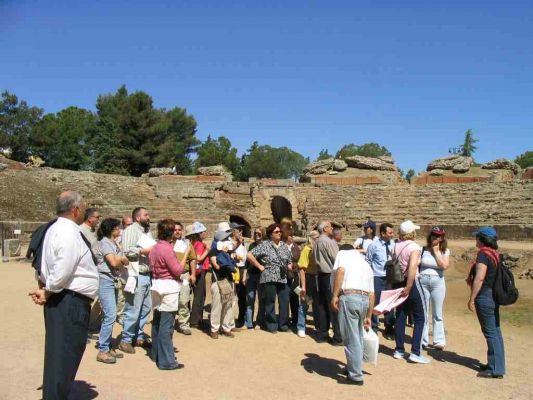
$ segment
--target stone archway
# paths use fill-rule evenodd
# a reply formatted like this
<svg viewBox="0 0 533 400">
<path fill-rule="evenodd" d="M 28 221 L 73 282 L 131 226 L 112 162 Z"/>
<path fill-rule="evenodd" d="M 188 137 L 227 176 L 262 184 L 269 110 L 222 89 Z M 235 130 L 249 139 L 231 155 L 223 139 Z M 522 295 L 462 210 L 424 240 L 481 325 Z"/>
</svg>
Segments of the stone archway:
<svg viewBox="0 0 533 400">
<path fill-rule="evenodd" d="M 271 206 L 272 216 L 275 222 L 278 223 L 284 218 L 286 217 L 292 220 L 293 216 L 292 211 L 292 206 L 289 200 L 284 197 L 280 196 L 273 196 L 271 202 Z"/>
<path fill-rule="evenodd" d="M 243 236 L 248 237 L 246 238 L 251 238 L 251 227 L 249 223 L 242 217 L 237 215 L 230 215 L 229 217 L 229 221 L 235 223 L 242 225 L 243 225 Z"/>
</svg>

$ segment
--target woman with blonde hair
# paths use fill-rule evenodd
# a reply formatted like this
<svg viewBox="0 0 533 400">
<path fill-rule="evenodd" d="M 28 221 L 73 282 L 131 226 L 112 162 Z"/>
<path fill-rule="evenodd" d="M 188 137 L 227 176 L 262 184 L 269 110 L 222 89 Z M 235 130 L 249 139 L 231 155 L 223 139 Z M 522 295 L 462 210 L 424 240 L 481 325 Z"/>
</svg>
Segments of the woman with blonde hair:
<svg viewBox="0 0 533 400">
<path fill-rule="evenodd" d="M 314 242 L 320 235 L 318 231 L 314 230 L 309 233 L 307 242 L 302 248 L 298 262 L 298 272 L 300 279 L 300 291 L 299 293 L 300 301 L 298 309 L 297 332 L 298 336 L 302 338 L 306 336 L 305 330 L 306 326 L 306 320 L 308 305 L 308 300 L 313 301 L 313 318 L 315 327 L 318 331 L 317 325 L 319 320 L 317 303 L 318 305 L 317 274 L 317 269 L 312 255 Z"/>
<path fill-rule="evenodd" d="M 425 303 L 423 290 L 420 282 L 418 269 L 421 252 L 420 246 L 414 241 L 416 237 L 416 230 L 421 228 L 408 219 L 400 225 L 399 232 L 399 241 L 396 243 L 393 254 L 393 260 L 399 263 L 405 279 L 398 286 L 403 287 L 402 296 L 407 298 L 396 310 L 396 320 L 395 331 L 396 347 L 393 357 L 396 359 L 402 359 L 405 355 L 405 330 L 408 313 L 412 311 L 414 322 L 411 353 L 408 360 L 414 363 L 426 364 L 430 361 L 421 354 L 422 344 L 422 337 L 426 316 Z"/>
</svg>

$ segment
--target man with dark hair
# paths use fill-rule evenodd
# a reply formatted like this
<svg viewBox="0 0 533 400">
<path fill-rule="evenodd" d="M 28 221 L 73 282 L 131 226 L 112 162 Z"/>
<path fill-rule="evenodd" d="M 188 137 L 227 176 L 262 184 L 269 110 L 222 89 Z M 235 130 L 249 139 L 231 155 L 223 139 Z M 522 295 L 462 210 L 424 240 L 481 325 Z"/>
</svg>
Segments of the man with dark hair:
<svg viewBox="0 0 533 400">
<path fill-rule="evenodd" d="M 151 268 L 149 263 L 148 256 L 153 246 L 143 247 L 138 243 L 143 235 L 149 241 L 154 241 L 150 231 L 150 216 L 147 210 L 142 207 L 138 207 L 133 210 L 132 214 L 133 224 L 126 228 L 123 233 L 122 240 L 122 246 L 124 254 L 128 259 L 132 268 L 130 272 L 130 276 L 135 276 L 136 282 L 135 288 L 133 293 L 125 293 L 125 297 L 126 303 L 124 309 L 122 338 L 118 348 L 124 352 L 131 354 L 136 353 L 133 345 L 147 347 L 151 344 L 144 332 L 144 327 L 148 319 L 151 309 L 151 296 L 150 292 L 151 282 Z"/>
<path fill-rule="evenodd" d="M 387 262 L 392 260 L 392 256 L 394 249 L 394 233 L 393 226 L 389 223 L 381 223 L 379 231 L 380 236 L 378 240 L 374 240 L 367 248 L 366 258 L 373 271 L 374 279 L 375 298 L 376 304 L 379 304 L 382 291 L 387 289 L 387 285 L 385 265 Z M 394 309 L 390 312 L 385 314 L 384 322 L 385 328 L 384 337 L 389 339 L 394 338 Z M 379 329 L 379 321 L 378 316 L 372 314 L 372 329 L 377 333 Z"/>
<path fill-rule="evenodd" d="M 95 298 L 98 291 L 98 273 L 95 260 L 81 234 L 79 226 L 84 217 L 85 205 L 79 192 L 62 192 L 57 200 L 57 222 L 48 229 L 44 237 L 41 273 L 39 277 L 39 288 L 29 293 L 35 303 L 44 306 L 45 330 L 45 347 L 43 385 L 43 399 L 67 399 L 70 392 L 86 346 L 91 302 Z"/>
</svg>

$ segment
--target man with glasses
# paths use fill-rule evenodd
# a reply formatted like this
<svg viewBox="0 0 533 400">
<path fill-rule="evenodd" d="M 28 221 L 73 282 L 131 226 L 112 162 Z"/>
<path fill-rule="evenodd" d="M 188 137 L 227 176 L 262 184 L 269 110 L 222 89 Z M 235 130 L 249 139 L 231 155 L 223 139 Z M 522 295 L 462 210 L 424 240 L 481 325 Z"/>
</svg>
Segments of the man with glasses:
<svg viewBox="0 0 533 400">
<path fill-rule="evenodd" d="M 323 221 L 319 223 L 318 228 L 320 235 L 313 247 L 313 257 L 318 270 L 318 288 L 319 302 L 318 306 L 319 316 L 319 341 L 327 340 L 333 345 L 339 346 L 342 345 L 342 340 L 338 325 L 337 314 L 331 307 L 332 293 L 332 287 L 331 276 L 337 254 L 339 250 L 337 243 L 332 239 L 333 233 L 333 227 L 330 221 Z M 333 338 L 329 338 L 329 329 L 331 323 L 333 330 Z"/>
<path fill-rule="evenodd" d="M 246 329 L 254 329 L 253 320 L 253 316 L 255 304 L 256 292 L 259 300 L 258 316 L 258 325 L 262 325 L 261 317 L 264 312 L 260 294 L 258 293 L 259 289 L 259 281 L 261 272 L 256 268 L 247 260 L 245 274 L 243 278 L 243 282 L 246 288 L 246 301 L 245 324 Z M 253 238 L 254 242 L 251 243 L 248 248 L 248 252 L 252 251 L 265 237 L 264 228 L 258 227 L 254 229 Z"/>
</svg>

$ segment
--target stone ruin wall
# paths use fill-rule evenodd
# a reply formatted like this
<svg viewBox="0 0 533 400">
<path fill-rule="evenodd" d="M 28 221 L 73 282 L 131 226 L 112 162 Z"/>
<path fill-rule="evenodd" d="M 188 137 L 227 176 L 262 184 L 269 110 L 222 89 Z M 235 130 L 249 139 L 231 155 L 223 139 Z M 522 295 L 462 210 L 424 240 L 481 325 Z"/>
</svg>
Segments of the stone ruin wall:
<svg viewBox="0 0 533 400">
<path fill-rule="evenodd" d="M 296 184 L 289 181 L 258 181 L 249 183 L 229 182 L 220 177 L 196 177 L 164 176 L 152 178 L 142 178 L 41 168 L 22 170 L 10 169 L 0 172 L 0 221 L 43 222 L 53 217 L 56 196 L 65 189 L 79 190 L 91 205 L 100 208 L 102 215 L 118 217 L 129 214 L 135 206 L 145 206 L 151 213 L 153 222 L 167 216 L 187 223 L 200 219 L 212 232 L 218 222 L 237 217 L 245 221 L 252 227 L 258 225 L 265 226 L 273 221 L 272 200 L 276 196 L 289 204 L 298 230 L 302 235 L 322 219 L 331 219 L 342 224 L 347 230 L 345 237 L 354 237 L 360 234 L 360 225 L 368 216 L 379 222 L 389 221 L 396 225 L 403 220 L 410 219 L 426 227 L 436 223 L 445 226 L 451 237 L 466 237 L 473 228 L 482 224 L 491 224 L 497 227 L 502 239 L 533 239 L 533 180 L 518 180 L 509 182 L 414 185 L 400 184 L 334 185 L 318 183 Z M 22 224 L 23 230 L 31 231 L 36 224 Z"/>
</svg>

